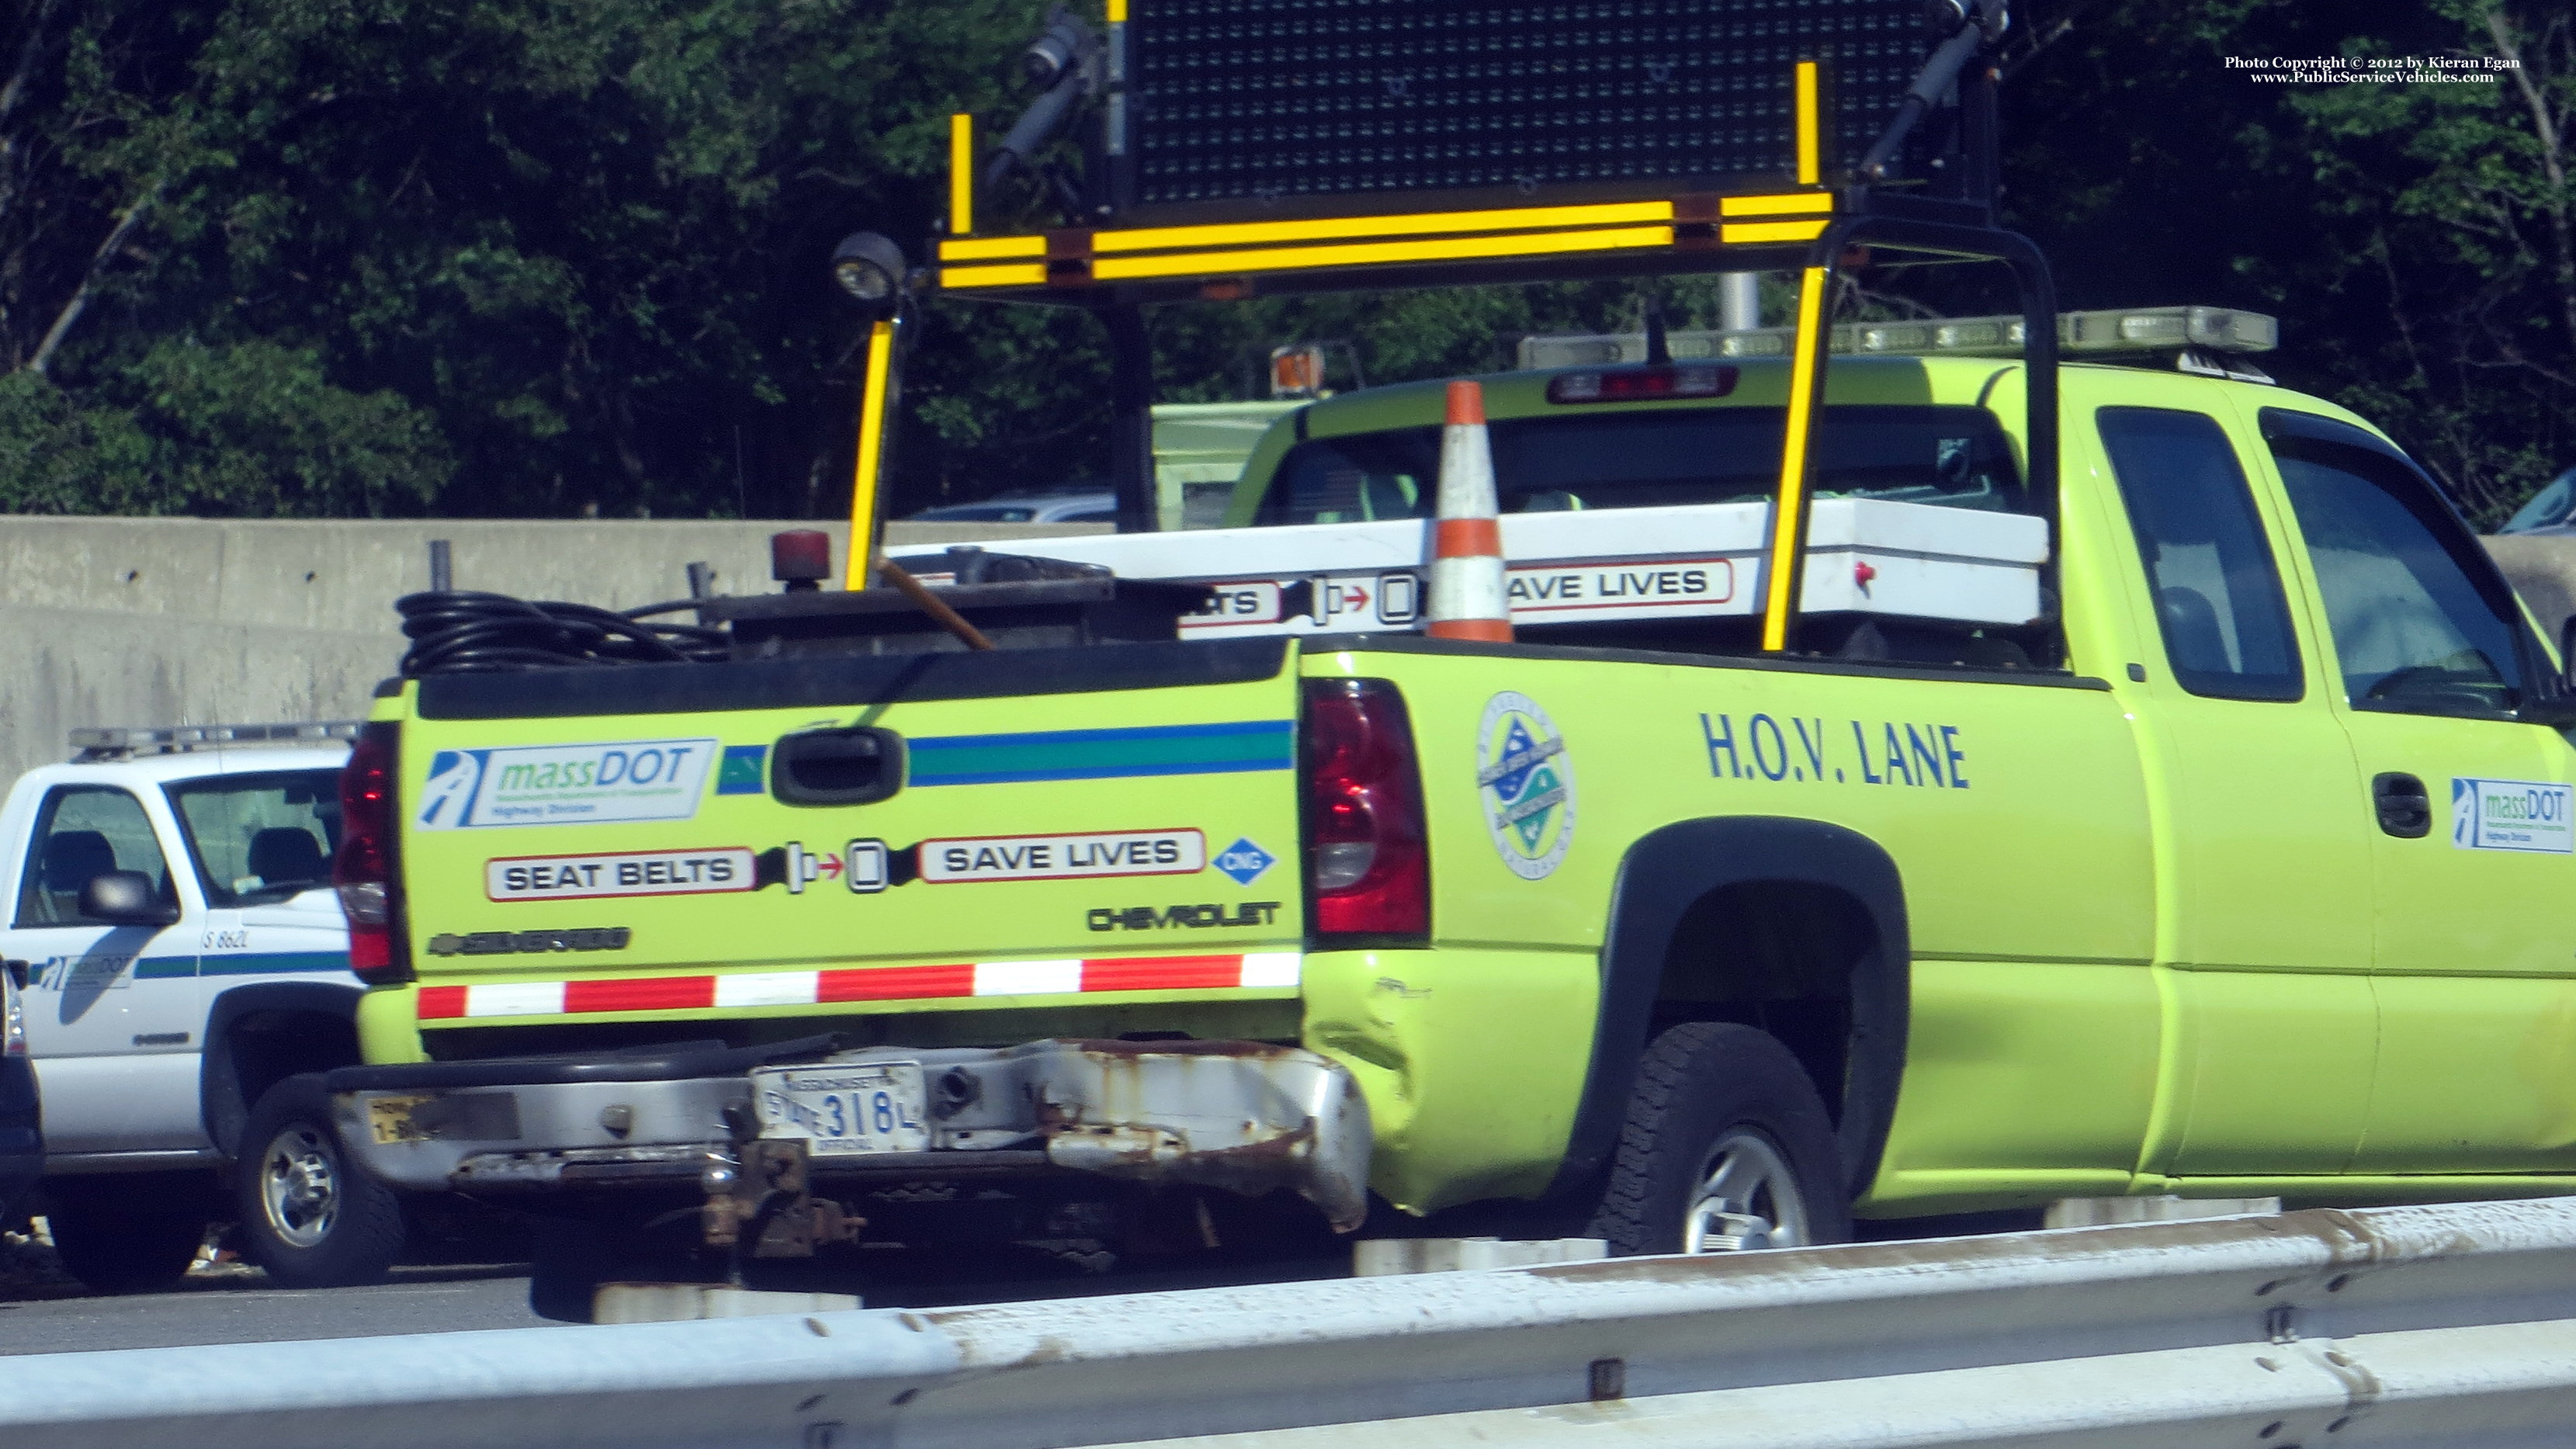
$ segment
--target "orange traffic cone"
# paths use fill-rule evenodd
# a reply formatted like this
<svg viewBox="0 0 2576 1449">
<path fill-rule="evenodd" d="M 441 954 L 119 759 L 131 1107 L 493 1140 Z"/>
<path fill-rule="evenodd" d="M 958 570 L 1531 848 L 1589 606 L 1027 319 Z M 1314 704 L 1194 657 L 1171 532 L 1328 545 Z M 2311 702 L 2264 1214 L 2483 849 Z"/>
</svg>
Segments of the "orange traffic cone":
<svg viewBox="0 0 2576 1449">
<path fill-rule="evenodd" d="M 1429 586 L 1427 634 L 1435 637 L 1510 642 L 1514 636 L 1509 614 L 1490 441 L 1478 382 L 1454 381 L 1449 384 Z"/>
</svg>

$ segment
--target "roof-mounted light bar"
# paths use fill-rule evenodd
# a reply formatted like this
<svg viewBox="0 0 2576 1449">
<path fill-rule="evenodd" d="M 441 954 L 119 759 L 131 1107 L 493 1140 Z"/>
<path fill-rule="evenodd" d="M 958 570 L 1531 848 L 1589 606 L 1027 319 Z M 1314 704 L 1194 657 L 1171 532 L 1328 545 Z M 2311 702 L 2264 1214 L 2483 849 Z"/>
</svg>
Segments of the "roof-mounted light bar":
<svg viewBox="0 0 2576 1449">
<path fill-rule="evenodd" d="M 2060 313 L 2058 329 L 2060 353 L 2076 355 L 2183 351 L 2190 348 L 2219 354 L 2271 351 L 2278 346 L 2278 321 L 2271 316 L 2224 307 L 2177 306 Z M 2025 325 L 2017 315 L 1972 318 L 1838 324 L 1832 331 L 1830 350 L 1843 355 L 1901 355 L 2020 356 Z M 1519 366 L 1527 370 L 1645 362 L 1647 349 L 1644 333 L 1523 338 Z M 1667 339 L 1674 361 L 1788 357 L 1794 329 L 1765 328 L 1730 331 L 1674 331 Z"/>
<path fill-rule="evenodd" d="M 364 722 L 351 720 L 155 727 L 109 727 L 76 729 L 70 732 L 70 745 L 83 757 L 181 752 L 267 744 L 319 744 L 355 741 Z"/>
</svg>

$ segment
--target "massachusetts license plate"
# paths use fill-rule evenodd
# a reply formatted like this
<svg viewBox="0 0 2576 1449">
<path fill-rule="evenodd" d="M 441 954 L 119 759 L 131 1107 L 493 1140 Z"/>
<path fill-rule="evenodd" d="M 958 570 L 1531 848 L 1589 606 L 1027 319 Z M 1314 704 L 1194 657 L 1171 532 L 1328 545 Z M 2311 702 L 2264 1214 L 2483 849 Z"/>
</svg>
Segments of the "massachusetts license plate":
<svg viewBox="0 0 2576 1449">
<path fill-rule="evenodd" d="M 855 1065 L 761 1069 L 751 1073 L 755 1108 L 764 1139 L 805 1139 L 814 1155 L 926 1150 L 930 1144 L 922 1074 L 918 1063 L 892 1062 Z"/>
</svg>

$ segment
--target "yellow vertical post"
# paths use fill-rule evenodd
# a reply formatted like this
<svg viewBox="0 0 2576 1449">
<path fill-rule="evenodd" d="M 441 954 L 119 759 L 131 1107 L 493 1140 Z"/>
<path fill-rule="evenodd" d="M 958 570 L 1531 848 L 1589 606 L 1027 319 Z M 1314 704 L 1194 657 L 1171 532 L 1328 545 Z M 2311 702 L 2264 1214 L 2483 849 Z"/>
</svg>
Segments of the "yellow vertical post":
<svg viewBox="0 0 2576 1449">
<path fill-rule="evenodd" d="M 881 472 L 896 329 L 895 319 L 885 317 L 871 324 L 858 424 L 846 588 L 855 591 L 868 587 L 878 549 Z"/>
<path fill-rule="evenodd" d="M 1821 390 L 1818 384 L 1830 339 L 1824 326 L 1823 305 L 1831 270 L 1812 266 L 1801 271 L 1797 316 L 1792 338 L 1793 354 L 1779 486 L 1767 564 L 1762 648 L 1769 653 L 1786 650 L 1796 609 L 1809 497 L 1808 463 L 1815 410 Z"/>
<path fill-rule="evenodd" d="M 1821 400 L 1821 378 L 1830 344 L 1823 307 L 1832 271 L 1811 265 L 1801 271 L 1796 318 L 1791 340 L 1793 349 L 1780 475 L 1766 568 L 1761 648 L 1769 653 L 1787 650 L 1798 606 L 1810 496 L 1808 468 L 1816 409 Z M 1794 128 L 1797 180 L 1802 186 L 1819 184 L 1822 164 L 1819 64 L 1800 60 L 1793 72 Z"/>
<path fill-rule="evenodd" d="M 950 118 L 949 195 L 948 235 L 954 237 L 969 236 L 974 232 L 976 136 L 975 116 L 968 113 L 953 113 Z"/>
</svg>

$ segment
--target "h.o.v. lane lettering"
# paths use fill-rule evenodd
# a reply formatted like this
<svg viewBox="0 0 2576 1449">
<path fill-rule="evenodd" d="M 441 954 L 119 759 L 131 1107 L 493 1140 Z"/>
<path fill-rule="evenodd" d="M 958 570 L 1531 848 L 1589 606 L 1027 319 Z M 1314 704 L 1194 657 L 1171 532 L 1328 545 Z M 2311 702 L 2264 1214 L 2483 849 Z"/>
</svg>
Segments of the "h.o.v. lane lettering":
<svg viewBox="0 0 2576 1449">
<path fill-rule="evenodd" d="M 1711 776 L 1719 779 L 1847 783 L 1954 789 L 1972 788 L 1961 729 L 1949 724 L 1786 717 L 1757 713 L 1745 716 L 1700 714 L 1699 718 Z"/>
</svg>

